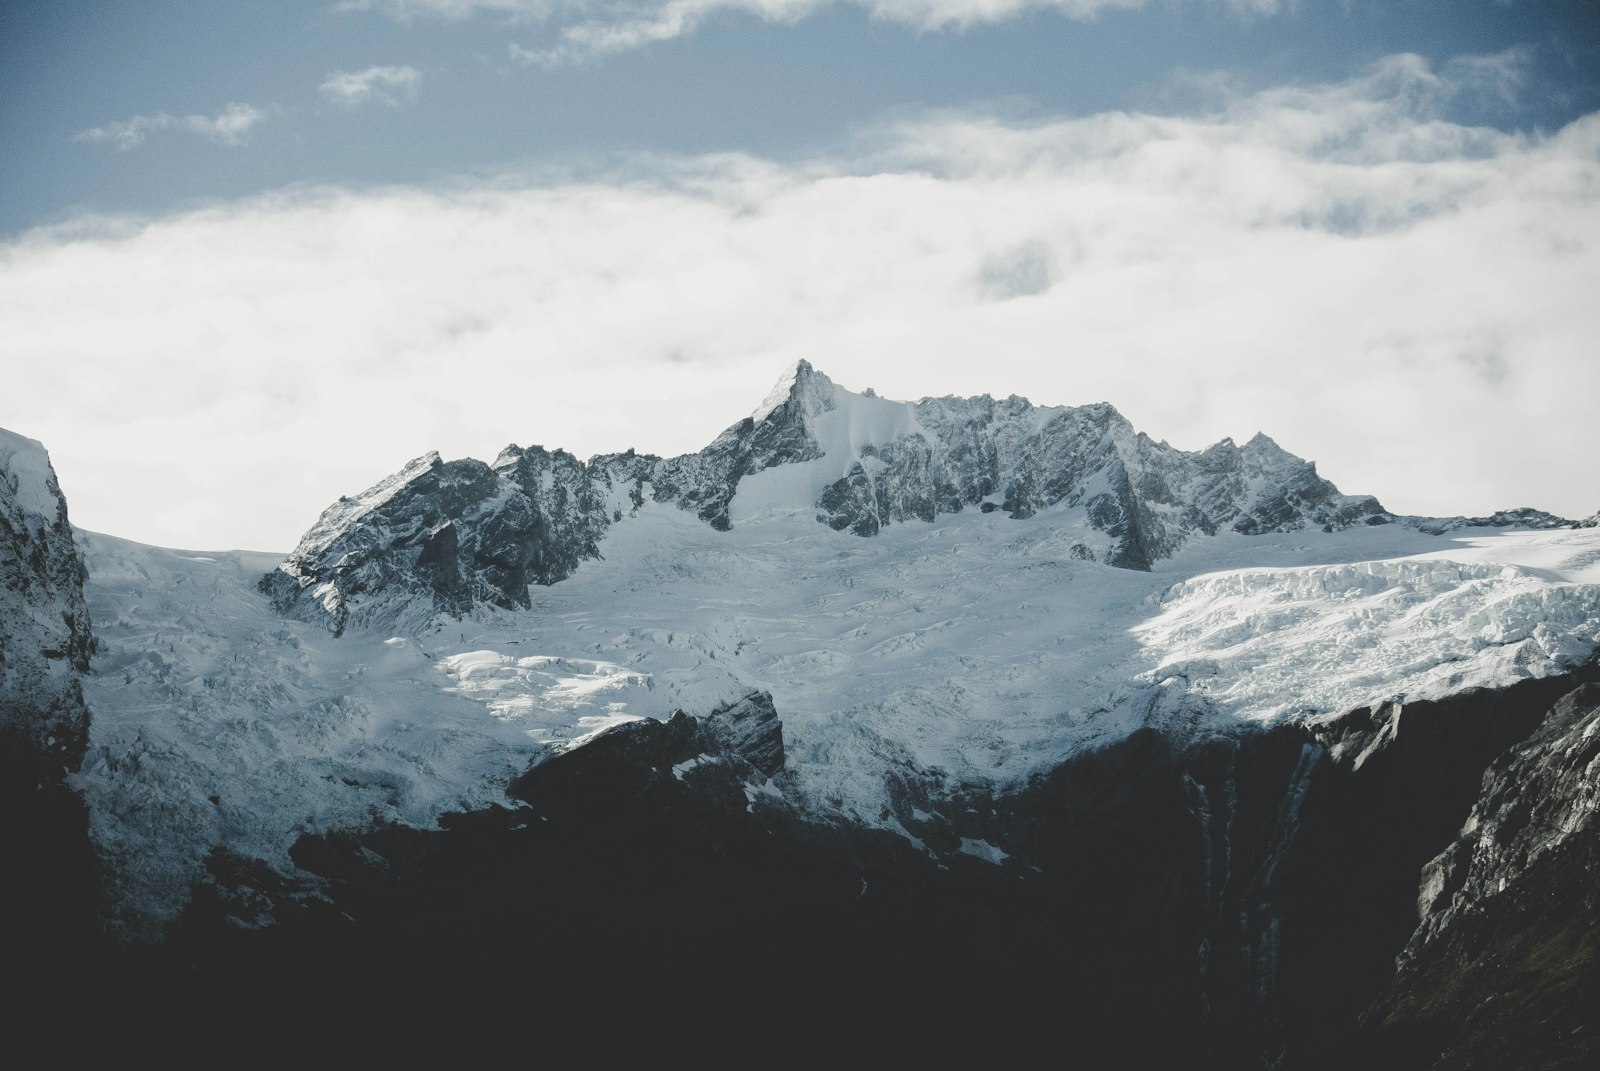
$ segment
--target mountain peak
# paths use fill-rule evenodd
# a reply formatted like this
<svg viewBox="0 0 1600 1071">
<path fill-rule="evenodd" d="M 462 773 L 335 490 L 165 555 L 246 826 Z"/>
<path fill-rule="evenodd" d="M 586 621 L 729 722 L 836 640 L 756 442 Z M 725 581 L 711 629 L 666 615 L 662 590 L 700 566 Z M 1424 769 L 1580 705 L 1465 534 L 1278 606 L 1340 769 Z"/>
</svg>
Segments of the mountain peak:
<svg viewBox="0 0 1600 1071">
<path fill-rule="evenodd" d="M 1270 437 L 1263 432 L 1259 431 L 1245 443 L 1245 448 L 1252 448 L 1258 450 L 1274 450 L 1281 451 L 1281 447 Z"/>
<path fill-rule="evenodd" d="M 816 370 L 808 360 L 801 358 L 788 367 L 750 417 L 758 425 L 788 403 L 798 402 L 800 411 L 809 416 L 831 408 L 834 384 L 826 375 Z"/>
</svg>

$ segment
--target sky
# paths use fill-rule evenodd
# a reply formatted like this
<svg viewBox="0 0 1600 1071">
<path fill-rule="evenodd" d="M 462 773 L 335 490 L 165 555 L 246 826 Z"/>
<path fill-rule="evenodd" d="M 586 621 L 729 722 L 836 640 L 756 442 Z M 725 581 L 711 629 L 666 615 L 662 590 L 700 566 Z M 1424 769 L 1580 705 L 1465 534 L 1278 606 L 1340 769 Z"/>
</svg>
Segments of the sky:
<svg viewBox="0 0 1600 1071">
<path fill-rule="evenodd" d="M 843 386 L 893 397 L 1019 393 L 1042 405 L 1110 401 L 1142 431 L 1187 450 L 1264 431 L 1342 487 L 1404 513 L 1455 516 L 1528 504 L 1577 518 L 1600 508 L 1600 4 L 1517 0 L 337 0 L 141 3 L 0 3 L 0 425 L 46 443 L 78 526 L 163 546 L 286 550 L 339 495 L 357 493 L 426 451 L 491 460 L 508 442 L 574 451 L 692 452 L 755 408 L 788 365 L 804 357 Z"/>
</svg>

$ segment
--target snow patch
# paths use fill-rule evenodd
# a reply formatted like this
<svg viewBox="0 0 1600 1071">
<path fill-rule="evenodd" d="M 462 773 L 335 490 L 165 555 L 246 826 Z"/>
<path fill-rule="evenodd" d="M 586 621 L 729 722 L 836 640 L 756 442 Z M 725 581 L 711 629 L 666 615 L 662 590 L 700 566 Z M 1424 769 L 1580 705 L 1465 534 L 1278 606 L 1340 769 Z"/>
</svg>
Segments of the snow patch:
<svg viewBox="0 0 1600 1071">
<path fill-rule="evenodd" d="M 964 854 L 978 858 L 995 865 L 1000 865 L 1010 855 L 998 847 L 983 839 L 962 838 L 959 851 Z"/>
</svg>

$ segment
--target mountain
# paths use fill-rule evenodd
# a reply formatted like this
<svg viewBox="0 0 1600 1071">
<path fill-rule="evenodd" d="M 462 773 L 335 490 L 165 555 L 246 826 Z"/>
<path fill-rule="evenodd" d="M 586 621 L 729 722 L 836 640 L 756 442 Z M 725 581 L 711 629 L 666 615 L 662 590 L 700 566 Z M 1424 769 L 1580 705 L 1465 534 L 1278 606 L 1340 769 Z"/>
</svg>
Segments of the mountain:
<svg viewBox="0 0 1600 1071">
<path fill-rule="evenodd" d="M 113 1035 L 210 1056 L 261 1030 L 301 1049 L 331 1037 L 389 1050 L 396 1007 L 406 1008 L 404 1042 L 553 1044 L 557 1035 L 630 1057 L 689 1043 L 706 1058 L 806 1052 L 819 1060 L 848 1037 L 930 1058 L 1064 1059 L 1083 1065 L 1233 1068 L 1577 1066 L 1594 1055 L 1594 685 L 1600 678 L 1600 528 L 1525 509 L 1467 518 L 1406 518 L 1340 492 L 1264 437 L 1187 454 L 1137 434 L 1108 405 L 1045 409 L 1013 397 L 896 402 L 843 390 L 802 361 L 756 411 L 697 453 L 674 458 L 507 447 L 493 465 L 428 456 L 327 510 L 291 555 L 167 550 L 71 529 L 35 443 L 4 471 L 26 537 L 0 549 L 12 596 L 3 667 L 28 667 L 28 726 L 80 682 L 88 746 L 58 753 L 56 791 L 77 806 L 76 826 L 15 805 L 16 828 L 46 829 L 59 857 L 82 851 L 54 892 L 97 891 L 99 920 L 70 946 L 71 1002 Z"/>
<path fill-rule="evenodd" d="M 1022 519 L 1053 509 L 1062 528 L 1080 533 L 1069 552 L 1076 558 L 1145 571 L 1195 537 L 1226 530 L 1255 534 L 1393 521 L 1372 497 L 1344 496 L 1308 464 L 1260 434 L 1241 447 L 1226 439 L 1199 453 L 1183 452 L 1137 432 L 1112 406 L 1038 407 L 1021 398 L 930 398 L 908 404 L 846 391 L 802 360 L 789 370 L 761 406 L 697 453 L 668 459 L 632 453 L 601 455 L 582 462 L 564 451 L 508 446 L 492 464 L 424 455 L 373 488 L 331 506 L 262 587 L 282 612 L 306 620 L 325 620 L 337 634 L 349 624 L 415 620 L 422 609 L 457 618 L 478 606 L 526 609 L 529 583 L 554 584 L 594 557 L 608 527 L 636 516 L 645 501 L 672 503 L 724 532 L 740 520 L 776 511 L 804 511 L 834 529 L 871 537 L 888 526 L 976 509 Z"/>
</svg>

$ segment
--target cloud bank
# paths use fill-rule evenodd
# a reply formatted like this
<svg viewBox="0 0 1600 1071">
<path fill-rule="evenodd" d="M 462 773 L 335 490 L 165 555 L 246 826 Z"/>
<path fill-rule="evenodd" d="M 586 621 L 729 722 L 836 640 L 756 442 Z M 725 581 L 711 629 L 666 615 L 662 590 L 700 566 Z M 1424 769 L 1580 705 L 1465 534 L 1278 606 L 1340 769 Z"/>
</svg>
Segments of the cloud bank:
<svg viewBox="0 0 1600 1071">
<path fill-rule="evenodd" d="M 110 143 L 120 150 L 127 151 L 141 147 L 150 133 L 160 131 L 177 131 L 194 135 L 216 144 L 228 147 L 237 147 L 245 144 L 250 130 L 269 117 L 266 111 L 250 104 L 233 102 L 215 116 L 193 115 L 178 117 L 163 113 L 147 116 L 136 116 L 130 119 L 83 131 L 74 136 L 75 141 Z"/>
<path fill-rule="evenodd" d="M 47 442 L 80 524 L 167 545 L 287 548 L 337 494 L 356 492 L 427 449 L 489 458 L 509 440 L 590 453 L 634 447 L 664 454 L 698 448 L 755 405 L 787 364 L 804 356 L 844 385 L 894 397 L 1017 392 L 1042 403 L 1114 402 L 1139 428 L 1189 449 L 1263 429 L 1352 493 L 1372 493 L 1398 512 L 1455 514 L 1527 504 L 1580 516 L 1600 508 L 1597 339 L 1600 335 L 1600 114 L 1534 137 L 1441 121 L 1439 104 L 1515 61 L 1438 68 L 1398 55 L 1346 82 L 1233 96 L 1207 116 L 1112 113 L 1025 125 L 970 113 L 934 115 L 865 132 L 847 149 L 791 165 L 742 155 L 631 158 L 607 168 L 413 188 L 294 190 L 153 220 L 103 220 L 32 232 L 0 248 L 0 341 L 9 378 L 0 423 Z"/>
<path fill-rule="evenodd" d="M 421 72 L 413 67 L 401 65 L 371 66 L 356 72 L 340 71 L 331 72 L 318 88 L 324 99 L 341 107 L 352 108 L 369 103 L 378 103 L 390 106 L 398 106 L 416 101 L 420 92 Z"/>
</svg>

